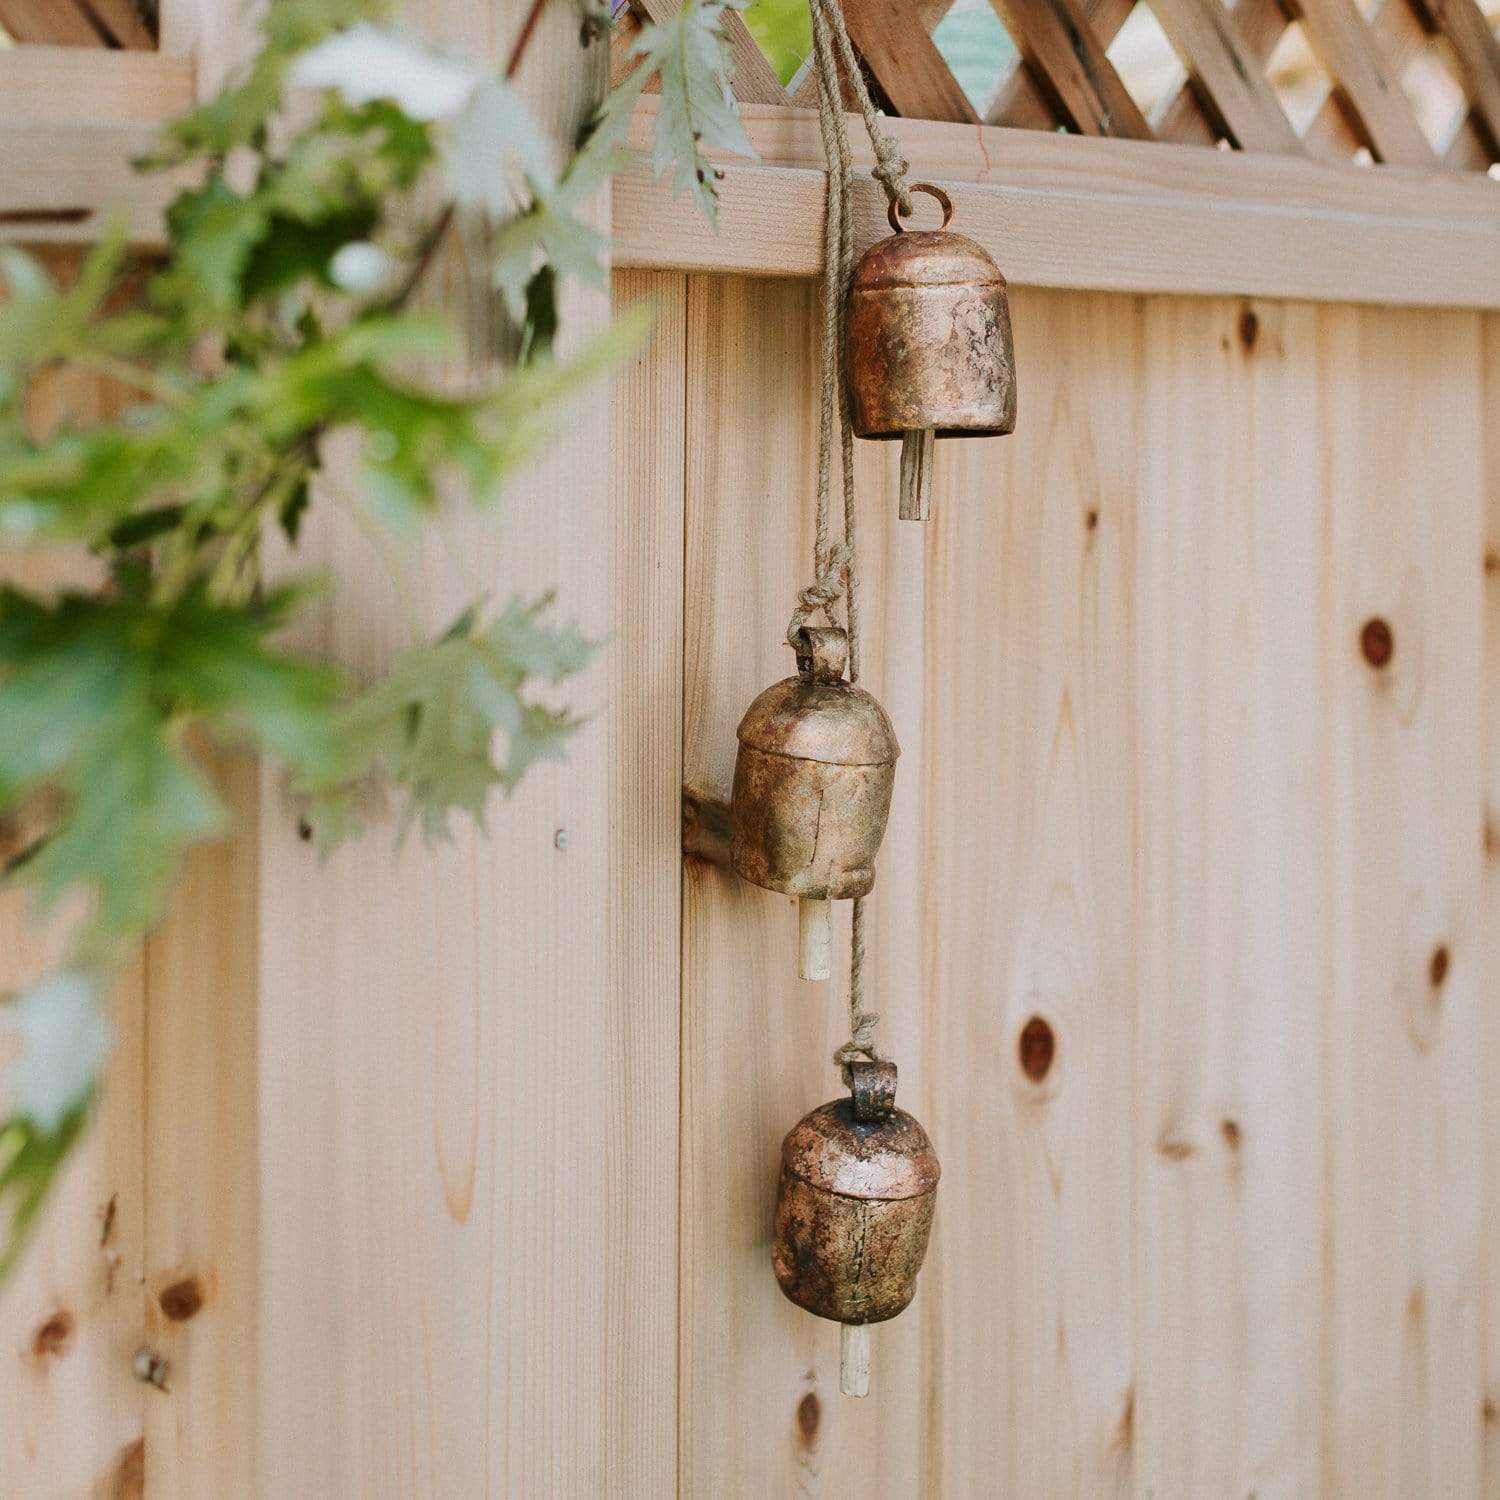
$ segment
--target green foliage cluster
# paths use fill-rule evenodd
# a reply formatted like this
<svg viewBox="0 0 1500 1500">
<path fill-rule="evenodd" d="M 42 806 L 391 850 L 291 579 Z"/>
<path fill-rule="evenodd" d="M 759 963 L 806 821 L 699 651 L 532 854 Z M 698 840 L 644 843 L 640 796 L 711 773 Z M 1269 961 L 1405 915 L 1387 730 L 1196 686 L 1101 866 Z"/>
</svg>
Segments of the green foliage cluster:
<svg viewBox="0 0 1500 1500">
<path fill-rule="evenodd" d="M 484 511 L 543 443 L 566 396 L 642 343 L 650 312 L 625 315 L 567 359 L 554 354 L 564 279 L 600 282 L 602 240 L 585 219 L 586 201 L 624 158 L 622 140 L 636 96 L 654 73 L 664 95 L 655 161 L 712 214 L 714 175 L 705 148 L 747 149 L 729 93 L 720 4 L 691 3 L 637 40 L 641 66 L 600 112 L 570 160 L 555 166 L 523 101 L 507 81 L 385 29 L 384 0 L 271 0 L 259 54 L 232 87 L 167 128 L 143 169 L 196 169 L 167 214 L 167 256 L 156 265 L 133 264 L 119 235 L 99 243 L 67 286 L 20 250 L 0 248 L 0 544 L 79 543 L 97 558 L 98 587 L 39 591 L 0 586 L 0 821 L 42 826 L 0 873 L 33 889 L 43 910 L 82 893 L 67 970 L 0 1009 L 21 1054 L 0 1086 L 14 1113 L 0 1128 L 1 1275 L 86 1118 L 94 1075 L 48 1062 L 68 1055 L 69 1035 L 48 1030 L 47 984 L 93 1008 L 112 970 L 158 917 L 189 845 L 224 832 L 227 816 L 198 758 L 204 743 L 250 745 L 282 764 L 324 852 L 357 833 L 384 790 L 402 806 L 398 829 L 443 839 L 456 812 L 481 824 L 495 788 L 508 793 L 535 760 L 559 757 L 582 721 L 549 695 L 588 663 L 596 645 L 554 619 L 550 594 L 500 605 L 477 596 L 436 640 L 414 639 L 381 679 L 366 684 L 287 645 L 287 628 L 320 585 L 261 583 L 261 546 L 277 530 L 294 550 L 310 505 L 343 505 L 397 557 L 457 494 Z M 510 321 L 483 382 L 443 380 L 444 361 L 460 353 L 454 328 L 409 306 L 447 236 L 486 243 L 491 277 Z M 39 376 L 61 365 L 117 378 L 137 397 L 116 422 L 37 431 L 28 399 Z M 288 109 L 289 85 L 317 89 Z M 331 440 L 349 461 L 325 467 Z"/>
</svg>

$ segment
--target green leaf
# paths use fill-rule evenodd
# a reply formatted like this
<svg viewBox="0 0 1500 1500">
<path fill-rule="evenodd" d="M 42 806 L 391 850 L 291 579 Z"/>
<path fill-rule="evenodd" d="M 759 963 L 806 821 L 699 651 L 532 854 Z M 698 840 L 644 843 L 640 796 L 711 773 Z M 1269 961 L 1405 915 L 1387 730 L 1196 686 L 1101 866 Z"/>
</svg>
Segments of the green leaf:
<svg viewBox="0 0 1500 1500">
<path fill-rule="evenodd" d="M 120 940 L 153 924 L 187 846 L 222 831 L 222 809 L 184 744 L 184 730 L 196 721 L 224 740 L 247 738 L 278 754 L 303 775 L 327 775 L 336 760 L 331 718 L 339 681 L 331 671 L 274 652 L 266 641 L 282 625 L 297 596 L 283 592 L 241 608 L 212 604 L 200 583 L 171 605 L 156 604 L 144 590 L 144 578 L 127 570 L 116 572 L 118 593 L 107 598 L 71 593 L 45 603 L 13 589 L 0 590 L 0 804 L 49 786 L 63 793 L 62 821 L 20 873 L 48 907 L 77 886 L 91 890 L 98 900 L 82 939 L 89 950 L 108 955 Z"/>
<path fill-rule="evenodd" d="M 674 193 L 687 188 L 711 223 L 716 219 L 716 170 L 702 153 L 713 149 L 751 156 L 756 155 L 744 131 L 729 85 L 732 69 L 729 40 L 720 23 L 724 10 L 742 10 L 747 0 L 690 0 L 665 22 L 644 25 L 630 52 L 641 60 L 635 71 L 611 92 L 602 114 L 601 128 L 608 139 L 623 140 L 634 105 L 652 76 L 660 79 L 661 101 L 657 117 L 653 166 L 658 175 L 672 167 Z"/>
<path fill-rule="evenodd" d="M 87 1101 L 72 1111 L 56 1129 L 48 1132 L 27 1118 L 12 1118 L 0 1125 L 0 1220 L 5 1227 L 0 1243 L 0 1284 L 5 1281 L 24 1251 L 38 1214 L 68 1154 L 82 1133 L 88 1110 Z"/>
<path fill-rule="evenodd" d="M 409 651 L 342 716 L 345 758 L 342 776 L 326 779 L 304 778 L 299 787 L 309 798 L 309 820 L 325 852 L 361 830 L 363 800 L 373 777 L 387 779 L 405 794 L 399 837 L 417 823 L 428 840 L 447 839 L 452 813 L 466 813 L 482 828 L 487 801 L 496 785 L 510 791 L 534 760 L 560 758 L 566 742 L 583 723 L 566 711 L 547 706 L 528 695 L 533 678 L 555 683 L 583 669 L 598 648 L 570 627 L 556 628 L 546 622 L 552 603 L 550 594 L 528 605 L 515 600 L 487 627 L 470 610 L 438 639 Z M 496 734 L 505 739 L 506 755 L 496 759 Z"/>
<path fill-rule="evenodd" d="M 87 344 L 89 332 L 116 280 L 125 257 L 125 230 L 117 224 L 90 250 L 73 285 L 65 290 L 58 287 L 40 264 L 14 246 L 0 246 L 0 268 L 10 295 L 0 309 L 0 366 L 33 367 L 68 356 Z"/>
</svg>

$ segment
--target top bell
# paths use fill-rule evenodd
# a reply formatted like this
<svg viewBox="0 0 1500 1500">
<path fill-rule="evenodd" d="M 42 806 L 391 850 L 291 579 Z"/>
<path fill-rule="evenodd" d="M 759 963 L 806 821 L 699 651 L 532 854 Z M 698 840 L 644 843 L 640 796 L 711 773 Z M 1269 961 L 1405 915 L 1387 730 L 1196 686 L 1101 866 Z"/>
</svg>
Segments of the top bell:
<svg viewBox="0 0 1500 1500">
<path fill-rule="evenodd" d="M 980 244 L 947 228 L 954 209 L 942 189 L 921 182 L 908 190 L 932 195 L 945 213 L 941 230 L 906 232 L 892 203 L 888 217 L 895 233 L 869 247 L 853 271 L 846 318 L 846 364 L 853 429 L 860 438 L 902 439 L 901 518 L 926 519 L 930 510 L 931 471 L 934 436 L 1008 435 L 1016 421 L 1014 351 L 1005 278 Z"/>
</svg>

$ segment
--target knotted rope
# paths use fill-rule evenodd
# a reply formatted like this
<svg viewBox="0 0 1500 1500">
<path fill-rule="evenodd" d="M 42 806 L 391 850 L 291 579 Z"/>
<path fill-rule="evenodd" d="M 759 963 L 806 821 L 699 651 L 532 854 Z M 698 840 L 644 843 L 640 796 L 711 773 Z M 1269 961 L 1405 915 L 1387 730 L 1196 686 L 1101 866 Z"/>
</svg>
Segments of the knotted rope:
<svg viewBox="0 0 1500 1500">
<path fill-rule="evenodd" d="M 847 625 L 850 683 L 859 681 L 861 652 L 852 425 L 849 419 L 847 385 L 844 377 L 845 313 L 854 255 L 851 182 L 852 162 L 839 78 L 840 63 L 853 89 L 877 161 L 871 173 L 881 184 L 893 210 L 910 214 L 911 204 L 905 179 L 910 167 L 892 138 L 883 131 L 851 43 L 838 0 L 810 0 L 821 137 L 827 163 L 820 369 L 821 381 L 813 582 L 801 590 L 786 635 L 795 649 L 799 632 L 819 611 L 836 626 L 835 604 L 843 597 Z M 864 1009 L 865 913 L 862 897 L 853 900 L 848 1001 L 851 1035 L 833 1056 L 849 1083 L 849 1064 L 862 1057 L 877 1061 L 878 1015 Z M 829 539 L 835 427 L 838 431 L 843 509 L 843 538 Z"/>
</svg>

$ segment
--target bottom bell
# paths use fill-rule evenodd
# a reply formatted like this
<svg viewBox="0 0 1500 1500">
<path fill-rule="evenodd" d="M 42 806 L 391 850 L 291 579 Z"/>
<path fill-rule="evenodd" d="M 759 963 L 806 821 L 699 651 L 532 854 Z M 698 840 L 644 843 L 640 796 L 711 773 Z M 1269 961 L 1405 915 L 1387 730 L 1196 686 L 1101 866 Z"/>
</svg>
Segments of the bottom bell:
<svg viewBox="0 0 1500 1500">
<path fill-rule="evenodd" d="M 868 1358 L 863 1326 L 895 1317 L 910 1303 L 926 1252 L 941 1166 L 926 1132 L 912 1116 L 894 1106 L 896 1070 L 892 1062 L 851 1064 L 852 1096 L 827 1103 L 803 1117 L 784 1140 L 776 1211 L 773 1262 L 783 1294 L 807 1311 L 845 1325 L 843 1386 L 847 1395 L 866 1393 Z"/>
</svg>

